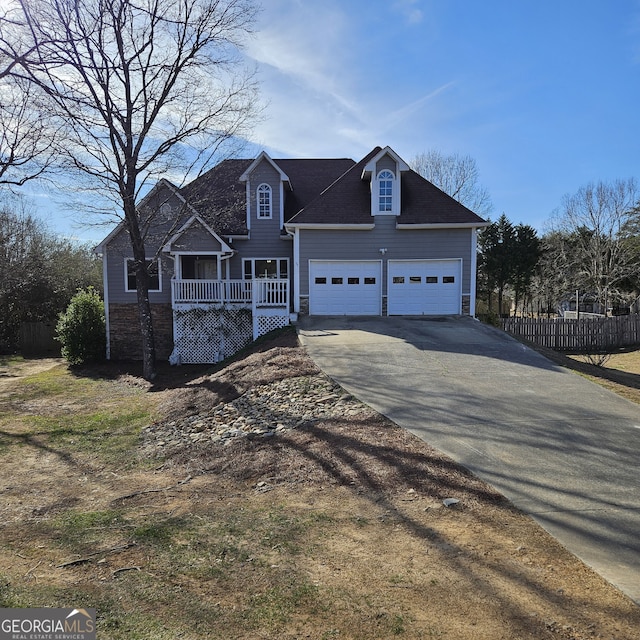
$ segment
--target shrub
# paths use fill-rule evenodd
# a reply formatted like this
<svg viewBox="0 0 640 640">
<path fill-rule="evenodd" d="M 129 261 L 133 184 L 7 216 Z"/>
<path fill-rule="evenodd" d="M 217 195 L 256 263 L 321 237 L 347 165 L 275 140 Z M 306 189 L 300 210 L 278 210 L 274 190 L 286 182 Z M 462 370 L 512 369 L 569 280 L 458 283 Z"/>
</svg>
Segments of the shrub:
<svg viewBox="0 0 640 640">
<path fill-rule="evenodd" d="M 98 293 L 92 286 L 85 290 L 80 290 L 72 299 L 66 311 L 60 315 L 56 328 L 56 339 L 62 344 L 62 355 L 71 364 L 81 364 L 105 359 L 106 345 L 106 331 L 104 309 L 102 301 Z"/>
</svg>

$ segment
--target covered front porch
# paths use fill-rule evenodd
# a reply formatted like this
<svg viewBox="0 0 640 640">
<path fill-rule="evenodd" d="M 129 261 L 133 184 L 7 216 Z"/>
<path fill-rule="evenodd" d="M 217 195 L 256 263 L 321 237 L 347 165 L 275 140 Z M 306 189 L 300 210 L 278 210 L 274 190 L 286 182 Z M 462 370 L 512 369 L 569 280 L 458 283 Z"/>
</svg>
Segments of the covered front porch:
<svg viewBox="0 0 640 640">
<path fill-rule="evenodd" d="M 288 325 L 290 321 L 290 294 L 288 260 L 283 258 L 263 259 L 245 258 L 242 262 L 242 279 L 231 279 L 231 262 L 237 252 L 226 243 L 199 216 L 193 216 L 167 243 L 163 249 L 174 259 L 174 275 L 171 281 L 171 304 L 173 312 L 173 328 L 174 348 L 170 360 L 175 363 L 195 364 L 214 363 L 229 357 L 259 337 L 271 331 Z"/>
<path fill-rule="evenodd" d="M 220 280 L 172 279 L 172 298 L 174 349 L 170 360 L 174 363 L 193 364 L 215 363 L 228 358 L 254 340 L 272 331 L 286 326 L 290 323 L 289 282 L 285 279 L 270 279 L 259 278 L 250 280 Z"/>
</svg>

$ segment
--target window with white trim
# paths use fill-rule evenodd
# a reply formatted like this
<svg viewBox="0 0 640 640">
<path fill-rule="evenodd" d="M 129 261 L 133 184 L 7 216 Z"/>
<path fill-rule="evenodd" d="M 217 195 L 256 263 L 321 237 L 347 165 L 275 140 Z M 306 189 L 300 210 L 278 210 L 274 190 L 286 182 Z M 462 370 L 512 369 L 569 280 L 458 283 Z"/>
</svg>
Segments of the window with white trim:
<svg viewBox="0 0 640 640">
<path fill-rule="evenodd" d="M 262 184 L 258 186 L 257 193 L 257 215 L 258 219 L 268 219 L 272 218 L 272 189 L 270 185 L 266 184 Z"/>
<path fill-rule="evenodd" d="M 251 259 L 244 259 L 243 265 L 244 280 L 250 280 L 256 278 L 287 279 L 289 271 L 288 264 L 288 259 L 257 259 L 253 258 Z"/>
<path fill-rule="evenodd" d="M 378 176 L 378 212 L 383 213 L 393 213 L 393 203 L 395 175 L 389 170 L 382 170 Z"/>
<path fill-rule="evenodd" d="M 149 292 L 157 292 L 161 291 L 161 277 L 159 263 L 158 258 L 146 261 L 149 275 Z M 135 261 L 132 257 L 125 260 L 125 292 L 135 292 L 137 289 L 137 283 L 135 269 Z"/>
</svg>

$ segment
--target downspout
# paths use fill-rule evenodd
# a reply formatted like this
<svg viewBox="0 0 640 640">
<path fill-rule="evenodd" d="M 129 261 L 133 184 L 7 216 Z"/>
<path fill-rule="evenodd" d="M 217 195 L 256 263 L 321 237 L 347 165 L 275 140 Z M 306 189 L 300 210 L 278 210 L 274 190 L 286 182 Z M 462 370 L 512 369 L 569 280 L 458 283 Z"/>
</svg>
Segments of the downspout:
<svg viewBox="0 0 640 640">
<path fill-rule="evenodd" d="M 106 349 L 105 355 L 107 360 L 110 360 L 110 333 L 109 310 L 108 298 L 107 255 L 106 247 L 103 248 L 102 254 L 100 254 L 97 247 L 95 251 L 96 254 L 102 257 L 103 265 L 103 301 L 105 316 Z"/>
<path fill-rule="evenodd" d="M 293 305 L 294 313 L 299 314 L 300 312 L 300 252 L 299 237 L 299 229 L 295 227 L 293 233 L 285 227 L 285 229 L 288 235 L 292 236 L 293 240 Z"/>
</svg>

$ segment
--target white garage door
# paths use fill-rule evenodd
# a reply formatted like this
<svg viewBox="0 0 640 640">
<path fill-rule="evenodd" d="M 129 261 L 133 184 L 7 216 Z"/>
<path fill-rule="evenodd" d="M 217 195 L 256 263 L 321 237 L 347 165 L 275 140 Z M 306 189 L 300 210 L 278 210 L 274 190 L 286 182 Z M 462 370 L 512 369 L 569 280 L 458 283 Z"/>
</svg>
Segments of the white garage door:
<svg viewBox="0 0 640 640">
<path fill-rule="evenodd" d="M 405 261 L 388 261 L 388 315 L 442 315 L 459 314 L 461 310 L 461 260 L 409 260 Z"/>
<path fill-rule="evenodd" d="M 381 275 L 382 269 L 380 261 L 321 261 L 311 260 L 309 264 L 310 280 L 310 294 L 309 311 L 311 315 L 381 315 Z"/>
</svg>

